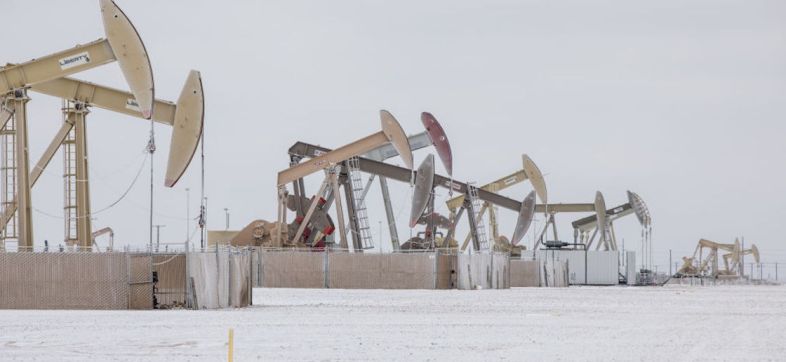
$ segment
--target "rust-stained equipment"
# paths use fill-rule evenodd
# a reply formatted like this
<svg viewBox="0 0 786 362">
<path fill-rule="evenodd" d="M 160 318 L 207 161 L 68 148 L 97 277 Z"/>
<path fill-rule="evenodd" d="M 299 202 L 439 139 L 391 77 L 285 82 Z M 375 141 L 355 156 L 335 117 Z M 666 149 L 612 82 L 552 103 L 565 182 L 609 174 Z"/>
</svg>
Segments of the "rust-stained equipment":
<svg viewBox="0 0 786 362">
<path fill-rule="evenodd" d="M 362 250 L 369 247 L 368 222 L 365 212 L 365 201 L 374 179 L 378 177 L 393 251 L 401 248 L 396 225 L 396 218 L 394 213 L 388 185 L 388 177 L 371 173 L 363 188 L 361 172 L 358 166 L 358 158 L 354 157 L 342 163 L 341 171 L 339 175 L 340 184 L 344 187 L 348 207 L 349 221 L 346 232 L 350 232 L 353 240 L 353 245 L 356 250 Z M 432 114 L 423 111 L 420 118 L 427 131 L 408 137 L 412 152 L 434 145 L 437 149 L 444 166 L 452 171 L 452 153 L 449 149 L 449 143 L 443 129 Z M 292 165 L 297 164 L 304 159 L 317 157 L 331 150 L 324 148 L 315 148 L 299 141 L 289 149 L 290 160 Z M 310 202 L 305 196 L 306 192 L 303 180 L 299 178 L 298 182 L 293 182 L 294 195 L 288 196 L 297 200 L 302 200 L 306 202 L 294 202 L 288 203 L 290 210 L 296 212 L 299 218 L 305 215 L 305 206 Z M 364 158 L 381 162 L 399 156 L 398 150 L 391 144 L 387 144 L 363 154 Z M 324 206 L 318 209 L 317 214 L 322 213 L 326 215 L 334 200 L 339 195 L 328 188 L 324 194 L 318 195 L 326 200 Z M 312 235 L 320 234 L 326 224 L 321 225 L 310 225 L 306 232 Z M 438 224 L 445 219 L 435 214 L 433 219 L 428 220 Z M 306 244 L 313 244 L 313 236 L 306 240 Z M 418 223 L 427 224 L 427 220 L 421 219 Z M 323 221 L 329 217 L 325 216 Z"/>
<path fill-rule="evenodd" d="M 359 157 L 358 162 L 359 170 L 363 172 L 384 177 L 401 182 L 410 183 L 412 176 L 412 170 L 361 157 Z M 478 198 L 483 201 L 487 201 L 499 207 L 517 212 L 521 211 L 522 203 L 504 196 L 477 188 Z M 453 180 L 449 177 L 435 174 L 434 179 L 434 185 L 447 189 L 451 189 L 455 192 L 465 194 L 468 192 L 471 185 Z M 291 148 L 289 152 L 298 154 L 304 157 L 312 157 L 330 151 L 323 147 L 301 142 L 299 142 Z M 588 212 L 594 211 L 594 207 L 581 204 L 553 204 L 547 206 L 550 208 Z M 542 212 L 546 209 L 546 205 L 536 205 L 535 211 Z"/>
<path fill-rule="evenodd" d="M 307 226 L 318 207 L 324 207 L 327 201 L 320 196 L 330 187 L 335 194 L 339 189 L 339 183 L 338 176 L 341 163 L 389 143 L 393 145 L 406 165 L 411 169 L 413 164 L 412 152 L 406 135 L 396 119 L 388 111 L 382 110 L 380 114 L 382 130 L 376 133 L 341 147 L 335 150 L 325 152 L 303 163 L 296 164 L 278 173 L 278 193 L 279 197 L 278 210 L 278 225 L 285 225 L 289 200 L 286 185 L 299 180 L 318 171 L 324 170 L 328 172 L 317 195 L 313 197 L 307 210 L 303 217 L 299 216 L 296 220 L 299 225 L 293 236 L 282 244 L 296 245 L 301 244 Z M 340 248 L 345 249 L 349 248 L 346 238 L 343 207 L 340 197 L 335 198 L 339 225 Z M 282 228 L 278 229 L 277 239 L 282 240 Z M 332 234 L 333 230 L 324 230 L 326 235 Z M 362 249 L 362 245 L 354 245 L 356 250 Z"/>
</svg>

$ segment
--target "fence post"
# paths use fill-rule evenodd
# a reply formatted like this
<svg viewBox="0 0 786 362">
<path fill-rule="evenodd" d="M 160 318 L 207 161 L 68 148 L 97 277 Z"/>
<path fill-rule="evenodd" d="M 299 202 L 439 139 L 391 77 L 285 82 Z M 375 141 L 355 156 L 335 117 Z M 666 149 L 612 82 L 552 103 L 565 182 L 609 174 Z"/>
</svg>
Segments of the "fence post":
<svg viewBox="0 0 786 362">
<path fill-rule="evenodd" d="M 758 268 L 759 266 L 760 274 L 760 281 L 763 280 L 763 264 L 759 263 Z"/>
<path fill-rule="evenodd" d="M 249 306 L 253 305 L 253 291 L 254 287 L 253 278 L 253 261 L 255 249 L 251 248 L 252 249 L 247 249 L 249 259 L 248 282 L 248 290 L 249 294 L 248 303 Z"/>
<path fill-rule="evenodd" d="M 127 303 L 128 309 L 131 309 L 132 292 L 131 277 L 131 265 L 130 252 L 126 252 L 125 254 L 126 258 L 126 272 L 127 270 L 126 276 L 127 286 L 128 286 Z"/>
<path fill-rule="evenodd" d="M 510 251 L 507 255 L 507 282 L 506 289 L 510 289 L 511 287 L 511 256 Z"/>
<path fill-rule="evenodd" d="M 491 274 L 488 278 L 489 284 L 489 288 L 492 289 L 497 289 L 494 284 L 494 277 L 495 273 L 494 264 L 494 253 L 493 249 L 491 250 L 490 251 L 490 266 L 489 270 Z"/>
<path fill-rule="evenodd" d="M 266 285 L 264 281 L 266 277 L 266 276 L 264 268 L 265 263 L 263 259 L 263 255 L 261 250 L 260 249 L 259 260 L 259 277 L 260 277 L 259 281 L 259 285 L 264 288 Z"/>
<path fill-rule="evenodd" d="M 156 309 L 157 300 L 155 294 L 156 294 L 155 281 L 153 277 L 154 269 L 154 256 L 152 247 L 148 254 L 149 258 L 149 279 L 152 296 L 151 297 L 152 305 L 152 309 Z"/>
<path fill-rule="evenodd" d="M 323 260 L 323 268 L 324 284 L 324 288 L 328 289 L 330 288 L 329 283 L 329 249 L 326 245 L 324 249 Z"/>
<path fill-rule="evenodd" d="M 190 270 L 189 265 L 190 259 L 189 250 L 189 246 L 188 242 L 185 242 L 185 256 L 184 254 L 185 262 L 185 273 L 186 277 L 184 285 L 185 291 L 185 305 L 186 309 L 191 309 L 192 305 L 191 291 L 189 287 L 190 279 Z"/>
<path fill-rule="evenodd" d="M 257 287 L 264 287 L 263 274 L 263 263 L 262 259 L 263 255 L 262 252 L 263 252 L 261 247 L 256 249 L 257 257 L 257 269 L 258 267 L 257 276 Z"/>
<path fill-rule="evenodd" d="M 232 251 L 231 246 L 227 246 L 227 278 L 228 300 L 228 307 L 234 307 L 232 299 L 233 299 L 232 288 L 233 281 L 232 278 L 232 263 L 233 255 Z"/>
<path fill-rule="evenodd" d="M 439 253 L 439 249 L 435 249 L 433 255 L 434 260 L 433 267 L 432 275 L 433 281 L 433 288 L 434 290 L 438 289 L 438 265 Z"/>
<path fill-rule="evenodd" d="M 220 292 L 221 292 L 220 287 L 221 283 L 220 282 L 220 259 L 219 252 L 218 243 L 216 243 L 214 248 L 216 257 L 216 293 L 218 306 L 220 309 L 221 305 Z"/>
<path fill-rule="evenodd" d="M 778 264 L 776 261 L 775 266 L 775 271 L 776 281 L 779 281 L 778 274 Z"/>
</svg>

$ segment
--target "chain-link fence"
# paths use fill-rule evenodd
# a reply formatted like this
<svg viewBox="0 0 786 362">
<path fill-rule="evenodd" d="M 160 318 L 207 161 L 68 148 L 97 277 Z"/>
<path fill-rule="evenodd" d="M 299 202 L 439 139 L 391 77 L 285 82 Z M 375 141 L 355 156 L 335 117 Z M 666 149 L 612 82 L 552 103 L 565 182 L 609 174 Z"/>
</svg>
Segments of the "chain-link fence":
<svg viewBox="0 0 786 362">
<path fill-rule="evenodd" d="M 424 253 L 406 254 L 400 253 L 382 254 L 360 253 L 328 253 L 328 263 L 327 267 L 328 279 L 327 287 L 342 289 L 437 289 L 437 276 L 439 272 L 435 253 Z"/>
<path fill-rule="evenodd" d="M 128 305 L 128 309 L 145 310 L 153 309 L 155 306 L 153 293 L 154 289 L 152 258 L 151 254 L 129 253 L 122 253 L 126 258 L 128 267 L 127 270 L 127 282 L 129 286 Z"/>
<path fill-rule="evenodd" d="M 182 308 L 192 308 L 199 309 L 249 306 L 252 301 L 251 269 L 253 265 L 250 251 L 231 248 L 223 248 L 203 252 L 185 253 L 114 252 L 0 252 L 0 309 L 135 309 L 140 310 Z"/>
<path fill-rule="evenodd" d="M 186 306 L 187 298 L 187 289 L 186 285 L 187 277 L 186 263 L 187 255 L 183 253 L 169 253 L 165 254 L 153 254 L 151 259 L 154 284 L 153 294 L 154 298 L 153 300 L 155 307 L 161 309 L 182 308 Z"/>
<path fill-rule="evenodd" d="M 746 263 L 743 269 L 746 277 L 755 282 L 768 283 L 766 282 L 783 283 L 786 278 L 783 274 L 785 273 L 784 267 L 786 264 L 780 263 Z"/>
<path fill-rule="evenodd" d="M 510 283 L 512 287 L 569 287 L 569 270 L 567 261 L 563 261 L 547 258 L 542 260 L 534 260 L 510 259 Z"/>
<path fill-rule="evenodd" d="M 0 253 L 0 308 L 5 309 L 125 309 L 129 308 L 128 260 L 124 254 L 101 253 L 44 253 L 23 252 L 19 253 Z"/>
<path fill-rule="evenodd" d="M 252 259 L 254 264 L 252 268 L 255 286 L 273 288 L 328 288 L 351 289 L 404 289 L 505 288 L 509 287 L 509 262 L 507 254 L 475 254 L 471 256 L 443 250 L 423 252 L 379 253 L 351 253 L 347 251 L 325 250 L 316 252 L 311 250 L 277 249 L 258 249 Z M 467 272 L 475 273 L 475 277 L 461 278 Z M 476 280 L 461 285 L 460 280 Z"/>
</svg>

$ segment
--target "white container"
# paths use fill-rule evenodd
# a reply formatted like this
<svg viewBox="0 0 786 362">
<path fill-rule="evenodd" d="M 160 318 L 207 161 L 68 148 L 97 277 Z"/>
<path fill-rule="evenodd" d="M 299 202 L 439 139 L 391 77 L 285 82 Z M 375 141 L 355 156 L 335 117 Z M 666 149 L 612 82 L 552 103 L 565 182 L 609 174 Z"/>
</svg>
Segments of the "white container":
<svg viewBox="0 0 786 362">
<path fill-rule="evenodd" d="M 635 251 L 626 251 L 626 271 L 627 285 L 635 285 L 637 276 L 636 269 L 636 256 Z"/>
<path fill-rule="evenodd" d="M 557 261 L 567 261 L 568 265 L 568 277 L 570 285 L 617 285 L 619 282 L 619 263 L 617 251 L 595 251 L 573 250 L 539 250 L 536 257 L 540 260 L 545 260 L 549 259 Z"/>
</svg>

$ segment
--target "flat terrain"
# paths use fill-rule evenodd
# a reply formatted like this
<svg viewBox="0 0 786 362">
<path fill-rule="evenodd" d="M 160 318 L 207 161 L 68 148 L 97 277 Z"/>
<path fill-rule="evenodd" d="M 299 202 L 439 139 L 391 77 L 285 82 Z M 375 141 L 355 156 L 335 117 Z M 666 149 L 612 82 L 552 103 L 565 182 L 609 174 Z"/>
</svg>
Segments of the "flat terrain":
<svg viewBox="0 0 786 362">
<path fill-rule="evenodd" d="M 235 328 L 235 361 L 264 360 L 586 360 L 693 360 L 697 359 L 740 360 L 783 359 L 786 354 L 786 287 L 754 286 L 692 287 L 671 286 L 663 288 L 575 287 L 564 289 L 526 289 L 471 291 L 290 290 L 256 289 L 254 295 L 256 306 L 242 310 L 204 311 L 0 311 L 0 361 L 93 360 L 97 361 L 120 360 L 169 361 L 190 360 L 218 361 L 226 358 L 227 330 Z"/>
</svg>

